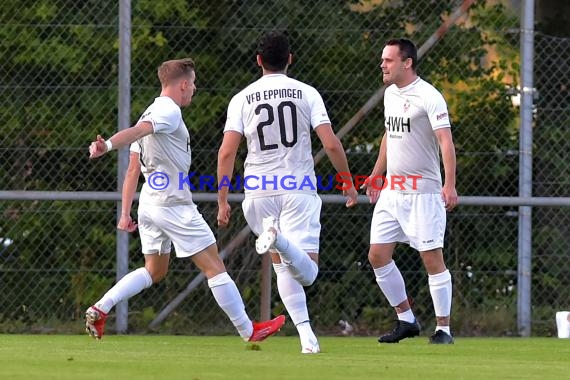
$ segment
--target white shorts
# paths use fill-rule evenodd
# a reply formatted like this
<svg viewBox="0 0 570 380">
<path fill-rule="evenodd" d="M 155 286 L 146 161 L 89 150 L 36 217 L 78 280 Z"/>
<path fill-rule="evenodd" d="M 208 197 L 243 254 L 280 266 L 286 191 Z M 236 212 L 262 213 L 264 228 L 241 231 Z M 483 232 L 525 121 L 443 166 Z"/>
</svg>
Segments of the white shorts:
<svg viewBox="0 0 570 380">
<path fill-rule="evenodd" d="M 374 209 L 371 225 L 370 238 L 370 244 L 377 244 L 399 242 L 407 243 L 415 249 L 421 252 L 443 247 L 446 224 L 446 213 L 444 203 L 440 194 L 402 193 L 395 191 L 381 191 L 379 199 Z"/>
<path fill-rule="evenodd" d="M 189 205 L 160 206 L 140 204 L 138 210 L 138 221 L 142 250 L 143 254 L 152 254 L 156 253 L 165 254 L 170 253 L 172 244 L 174 244 L 176 256 L 181 258 L 191 256 L 205 249 L 216 242 L 215 238 L 210 228 L 198 210 L 195 204 Z"/>
<path fill-rule="evenodd" d="M 279 230 L 285 237 L 299 248 L 310 253 L 319 253 L 320 223 L 320 216 L 322 201 L 318 195 L 314 194 L 284 194 L 272 196 L 253 198 L 246 198 L 242 203 L 242 207 L 245 219 L 254 233 L 258 236 L 262 231 L 262 219 L 268 216 L 273 216 L 277 218 Z"/>
</svg>

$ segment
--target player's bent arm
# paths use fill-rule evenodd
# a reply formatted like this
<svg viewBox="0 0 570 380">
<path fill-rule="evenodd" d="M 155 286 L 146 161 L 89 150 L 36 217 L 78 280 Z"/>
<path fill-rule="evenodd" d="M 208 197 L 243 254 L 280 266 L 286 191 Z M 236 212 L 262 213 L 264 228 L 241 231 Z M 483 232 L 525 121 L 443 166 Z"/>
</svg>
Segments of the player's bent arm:
<svg viewBox="0 0 570 380">
<path fill-rule="evenodd" d="M 318 126 L 314 129 L 321 142 L 326 153 L 337 172 L 343 174 L 342 177 L 352 182 L 349 166 L 344 149 L 341 142 L 332 130 L 331 124 L 326 123 Z"/>
<path fill-rule="evenodd" d="M 227 202 L 227 195 L 229 191 L 229 182 L 233 175 L 235 160 L 242 136 L 239 132 L 233 131 L 230 130 L 224 133 L 223 140 L 218 153 L 217 175 L 218 181 L 218 202 Z"/>
<path fill-rule="evenodd" d="M 125 176 L 122 189 L 122 196 L 121 200 L 122 204 L 121 210 L 121 214 L 125 216 L 129 216 L 130 214 L 135 193 L 138 186 L 138 181 L 141 171 L 141 167 L 139 159 L 139 153 L 134 152 L 130 152 L 129 163 Z"/>
<path fill-rule="evenodd" d="M 118 132 L 108 139 L 111 143 L 113 149 L 118 149 L 122 147 L 127 146 L 139 139 L 145 136 L 152 134 L 154 131 L 152 123 L 146 121 L 137 123 L 135 126 L 125 129 Z"/>
<path fill-rule="evenodd" d="M 451 132 L 451 128 L 440 128 L 434 131 L 440 147 L 444 169 L 444 185 L 450 187 L 455 188 L 456 184 L 456 157 L 454 145 Z"/>
</svg>

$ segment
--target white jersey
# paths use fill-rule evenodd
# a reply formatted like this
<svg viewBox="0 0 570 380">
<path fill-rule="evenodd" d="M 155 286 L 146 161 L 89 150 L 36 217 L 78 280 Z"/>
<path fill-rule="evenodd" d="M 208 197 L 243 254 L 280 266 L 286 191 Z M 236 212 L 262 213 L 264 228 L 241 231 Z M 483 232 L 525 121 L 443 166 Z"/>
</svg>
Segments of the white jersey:
<svg viewBox="0 0 570 380">
<path fill-rule="evenodd" d="M 291 193 L 316 193 L 317 182 L 315 176 L 311 145 L 311 130 L 323 124 L 330 124 L 330 120 L 321 96 L 315 88 L 282 74 L 265 75 L 234 96 L 229 104 L 224 132 L 235 130 L 246 137 L 248 152 L 244 167 L 243 187 L 246 197 L 257 197 Z"/>
<path fill-rule="evenodd" d="M 434 130 L 451 127 L 446 103 L 441 93 L 430 84 L 418 77 L 415 81 L 402 89 L 393 84 L 386 88 L 384 98 L 385 127 L 387 142 L 387 179 L 390 186 L 386 189 L 404 192 L 435 193 L 441 193 L 442 183 L 439 152 L 439 144 Z M 405 180 L 400 187 L 397 182 Z"/>
<path fill-rule="evenodd" d="M 141 171 L 146 179 L 142 188 L 139 202 L 159 206 L 169 206 L 183 204 L 192 204 L 192 195 L 189 186 L 183 183 L 182 179 L 186 178 L 190 169 L 191 161 L 190 139 L 188 131 L 182 117 L 181 109 L 171 98 L 163 96 L 157 98 L 145 111 L 138 122 L 150 122 L 153 127 L 153 133 L 137 140 L 140 150 Z M 131 151 L 135 151 L 131 146 Z"/>
</svg>

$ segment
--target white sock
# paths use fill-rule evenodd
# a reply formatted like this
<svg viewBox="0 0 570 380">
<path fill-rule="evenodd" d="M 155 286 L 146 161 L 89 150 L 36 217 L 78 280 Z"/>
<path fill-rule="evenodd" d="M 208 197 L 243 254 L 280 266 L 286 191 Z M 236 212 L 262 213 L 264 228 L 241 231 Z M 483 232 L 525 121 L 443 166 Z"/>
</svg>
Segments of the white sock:
<svg viewBox="0 0 570 380">
<path fill-rule="evenodd" d="M 448 326 L 436 326 L 435 331 L 440 330 L 444 331 L 445 332 L 449 335 L 451 335 L 450 331 L 450 327 Z"/>
<path fill-rule="evenodd" d="M 435 275 L 429 275 L 428 278 L 429 287 L 434 307 L 436 317 L 445 317 L 450 316 L 452 297 L 452 284 L 450 272 L 446 269 L 445 271 Z"/>
<path fill-rule="evenodd" d="M 308 286 L 314 282 L 318 274 L 318 266 L 310 257 L 307 253 L 299 248 L 280 233 L 277 234 L 274 246 L 279 252 L 283 263 L 287 264 L 294 277 L 298 280 L 301 285 Z"/>
<path fill-rule="evenodd" d="M 397 315 L 398 319 L 399 320 L 411 323 L 415 322 L 415 317 L 411 309 L 408 310 L 402 313 L 398 313 Z"/>
<path fill-rule="evenodd" d="M 227 272 L 223 272 L 209 279 L 208 280 L 208 284 L 215 299 L 222 310 L 224 311 L 238 331 L 241 337 L 245 339 L 249 338 L 253 332 L 253 324 L 246 312 L 243 300 L 234 282 Z"/>
<path fill-rule="evenodd" d="M 129 273 L 123 277 L 110 289 L 107 292 L 95 305 L 98 309 L 107 314 L 115 305 L 121 301 L 128 299 L 144 290 L 152 285 L 152 279 L 150 274 L 144 266 Z"/>
<path fill-rule="evenodd" d="M 302 348 L 311 348 L 318 345 L 318 340 L 314 333 L 308 320 L 297 325 L 296 326 L 299 335 Z"/>
<path fill-rule="evenodd" d="M 291 267 L 284 263 L 273 264 L 274 269 L 277 276 L 277 286 L 281 299 L 298 331 L 302 348 L 311 348 L 319 344 L 310 324 L 308 310 L 304 289 L 294 277 L 291 271 Z"/>
<path fill-rule="evenodd" d="M 290 271 L 288 265 L 283 263 L 272 264 L 277 277 L 277 286 L 280 297 L 289 314 L 291 319 L 296 326 L 304 322 L 309 321 L 309 317 L 304 288 L 294 277 Z"/>
<path fill-rule="evenodd" d="M 379 268 L 375 268 L 374 271 L 376 277 L 376 281 L 380 288 L 392 307 L 395 307 L 407 299 L 404 280 L 394 261 L 392 261 L 384 266 Z"/>
</svg>

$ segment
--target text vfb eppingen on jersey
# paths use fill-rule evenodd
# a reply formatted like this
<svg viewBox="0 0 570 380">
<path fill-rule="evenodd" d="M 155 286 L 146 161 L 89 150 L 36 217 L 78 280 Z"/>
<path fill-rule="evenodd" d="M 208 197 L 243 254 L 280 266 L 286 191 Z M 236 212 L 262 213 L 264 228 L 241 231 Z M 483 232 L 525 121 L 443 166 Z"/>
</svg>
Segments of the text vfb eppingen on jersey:
<svg viewBox="0 0 570 380">
<path fill-rule="evenodd" d="M 302 99 L 303 97 L 302 91 L 298 89 L 283 88 L 279 89 L 265 90 L 261 92 L 259 91 L 246 95 L 246 99 L 249 105 L 253 102 L 258 102 L 262 100 L 267 101 L 273 99 L 281 98 L 285 98 Z"/>
<path fill-rule="evenodd" d="M 358 175 L 352 175 L 342 172 L 335 174 L 310 176 L 306 175 L 300 178 L 293 175 L 248 175 L 244 176 L 236 175 L 233 179 L 224 175 L 218 183 L 216 176 L 212 175 L 199 175 L 195 172 L 185 173 L 180 172 L 174 182 L 166 173 L 157 171 L 148 175 L 147 184 L 154 190 L 163 190 L 173 187 L 177 190 L 206 191 L 217 191 L 227 187 L 229 191 L 239 191 L 243 190 L 254 191 L 258 190 L 267 191 L 314 191 L 318 190 L 325 191 L 334 189 L 342 191 L 349 190 L 353 185 L 358 190 L 365 184 L 373 189 L 378 191 L 387 189 L 404 191 L 417 190 L 417 181 L 421 179 L 422 175 L 392 175 L 388 176 L 380 175 L 376 176 Z"/>
</svg>

